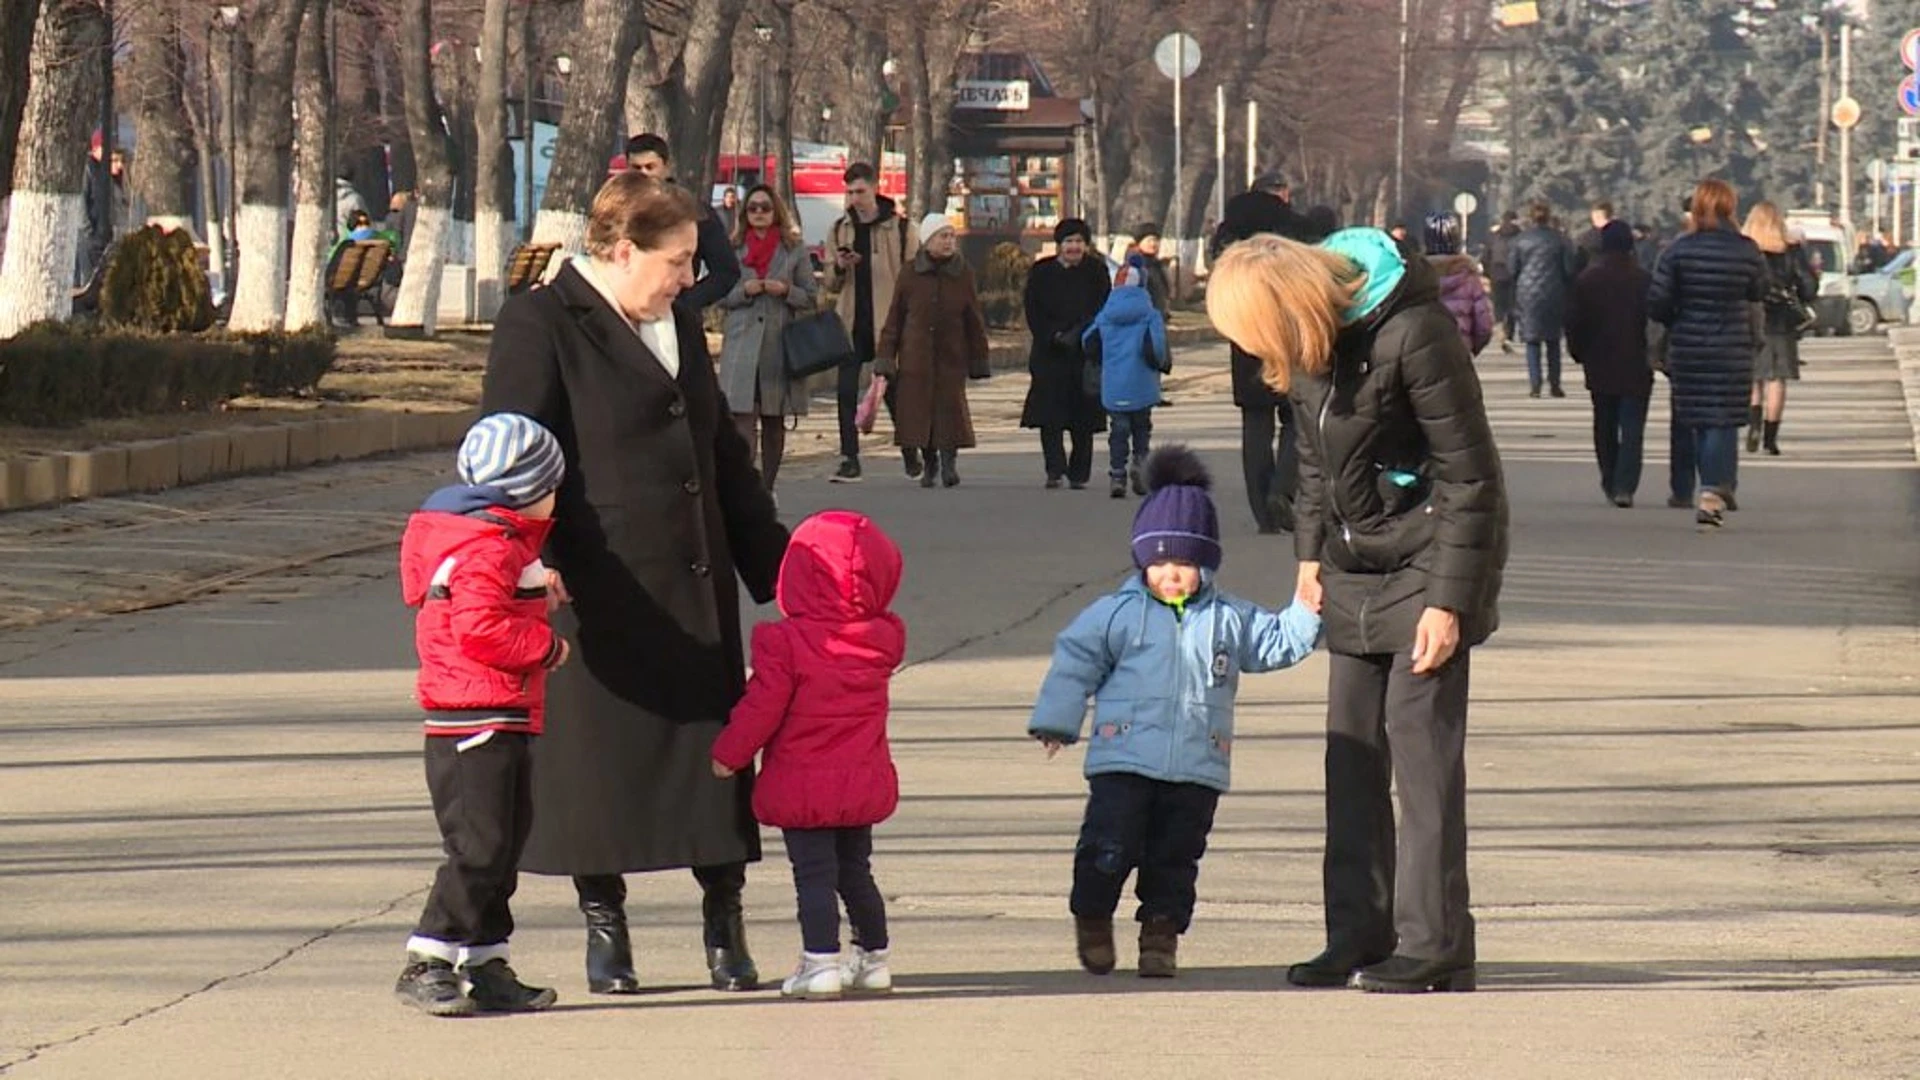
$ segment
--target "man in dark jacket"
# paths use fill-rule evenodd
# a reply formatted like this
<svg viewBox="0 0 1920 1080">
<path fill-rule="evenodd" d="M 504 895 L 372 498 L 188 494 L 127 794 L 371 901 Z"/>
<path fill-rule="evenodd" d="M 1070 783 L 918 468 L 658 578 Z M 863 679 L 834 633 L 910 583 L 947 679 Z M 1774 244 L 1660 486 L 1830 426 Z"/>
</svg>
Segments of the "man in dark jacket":
<svg viewBox="0 0 1920 1080">
<path fill-rule="evenodd" d="M 1546 360 L 1546 376 L 1553 398 L 1565 397 L 1561 384 L 1561 346 L 1567 290 L 1573 278 L 1574 255 L 1567 238 L 1552 226 L 1551 208 L 1537 201 L 1530 210 L 1531 227 L 1514 240 L 1509 261 L 1514 280 L 1517 323 L 1526 347 L 1531 397 L 1541 397 L 1543 352 Z"/>
<path fill-rule="evenodd" d="M 1602 228 L 1600 252 L 1576 280 L 1569 296 L 1566 331 L 1570 355 L 1582 366 L 1593 405 L 1594 445 L 1604 493 L 1617 507 L 1631 508 L 1641 473 L 1644 432 L 1652 386 L 1647 337 L 1649 274 L 1636 263 L 1634 231 L 1623 221 L 1611 221 Z"/>
<path fill-rule="evenodd" d="M 1251 511 L 1260 533 L 1273 534 L 1293 529 L 1293 499 L 1297 485 L 1297 451 L 1293 410 L 1286 396 L 1273 391 L 1262 379 L 1260 361 L 1236 346 L 1231 348 L 1233 402 L 1241 412 L 1243 469 Z M 1293 209 L 1290 186 L 1281 175 L 1271 173 L 1260 176 L 1250 190 L 1228 200 L 1223 220 L 1210 245 L 1209 260 L 1216 260 L 1231 244 L 1260 233 L 1271 233 L 1303 242 L 1317 242 L 1327 234 Z"/>
<path fill-rule="evenodd" d="M 1486 269 L 1492 283 L 1492 302 L 1496 320 L 1502 328 L 1502 352 L 1511 352 L 1515 331 L 1514 278 L 1511 263 L 1512 243 L 1521 233 L 1516 212 L 1509 210 L 1504 213 L 1500 224 L 1491 232 L 1483 254 L 1482 264 Z"/>
<path fill-rule="evenodd" d="M 681 295 L 679 302 L 697 311 L 703 311 L 728 295 L 740 280 L 741 268 L 724 225 L 713 211 L 706 193 L 696 191 L 695 196 L 704 212 L 697 225 L 696 284 Z M 645 133 L 629 138 L 626 147 L 627 167 L 653 178 L 671 181 L 671 149 L 666 140 L 658 134 Z"/>
<path fill-rule="evenodd" d="M 1611 201 L 1601 200 L 1594 202 L 1590 208 L 1590 228 L 1580 233 L 1575 242 L 1575 257 L 1574 276 L 1576 277 L 1588 267 L 1601 251 L 1602 230 L 1615 218 Z"/>
</svg>

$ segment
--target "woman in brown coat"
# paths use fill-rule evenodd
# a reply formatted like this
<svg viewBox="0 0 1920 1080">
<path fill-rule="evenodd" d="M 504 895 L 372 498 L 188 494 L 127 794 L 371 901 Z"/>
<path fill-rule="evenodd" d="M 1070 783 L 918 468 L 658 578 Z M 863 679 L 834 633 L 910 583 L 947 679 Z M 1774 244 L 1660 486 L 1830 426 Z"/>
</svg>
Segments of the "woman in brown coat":
<svg viewBox="0 0 1920 1080">
<path fill-rule="evenodd" d="M 934 463 L 938 461 L 938 481 L 948 488 L 958 485 L 957 450 L 976 445 L 966 394 L 966 380 L 990 375 L 986 331 L 971 270 L 957 254 L 957 237 L 944 215 L 930 214 L 920 224 L 921 248 L 898 281 L 889 314 L 876 351 L 876 372 L 896 382 L 895 442 L 899 447 L 924 449 L 927 465 L 921 476 L 922 487 L 933 487 L 936 481 Z"/>
</svg>

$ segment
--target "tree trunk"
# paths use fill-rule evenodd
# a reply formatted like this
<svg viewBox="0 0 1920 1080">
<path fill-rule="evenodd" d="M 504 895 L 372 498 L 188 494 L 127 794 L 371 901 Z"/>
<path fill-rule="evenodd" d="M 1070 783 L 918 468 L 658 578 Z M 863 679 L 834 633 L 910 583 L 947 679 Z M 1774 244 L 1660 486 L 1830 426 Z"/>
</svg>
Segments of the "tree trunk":
<svg viewBox="0 0 1920 1080">
<path fill-rule="evenodd" d="M 36 321 L 65 319 L 70 313 L 82 214 L 82 185 L 86 156 L 74 150 L 84 146 L 96 117 L 99 65 L 91 62 L 105 43 L 107 32 L 100 6 L 90 0 L 49 0 L 36 29 L 29 59 L 29 89 L 22 123 L 10 197 L 8 240 L 0 267 L 0 339 L 9 338 Z"/>
<path fill-rule="evenodd" d="M 388 325 L 389 336 L 433 336 L 451 216 L 452 175 L 446 135 L 434 87 L 431 51 L 433 41 L 432 0 L 402 0 L 400 68 L 404 90 L 407 125 L 414 152 L 417 184 L 417 212 L 408 245 L 400 289 Z"/>
<path fill-rule="evenodd" d="M 909 128 L 907 211 L 910 219 L 917 219 L 930 212 L 935 158 L 932 88 L 928 68 L 929 52 L 925 20 L 916 20 L 909 32 L 909 53 L 906 66 L 907 72 L 908 96 L 911 102 Z"/>
<path fill-rule="evenodd" d="M 263 332 L 281 328 L 286 318 L 287 230 L 293 127 L 291 103 L 293 74 L 301 21 L 309 0 L 255 0 L 249 24 L 252 66 L 242 100 L 245 123 L 237 248 L 247 254 L 241 262 L 229 329 L 239 332 Z"/>
<path fill-rule="evenodd" d="M 793 123 L 794 39 L 793 0 L 771 0 L 773 63 L 770 71 L 761 77 L 772 79 L 768 87 L 766 127 L 776 161 L 777 191 L 786 206 L 797 216 L 794 187 Z M 711 187 L 699 189 L 704 193 Z"/>
<path fill-rule="evenodd" d="M 513 203 L 511 149 L 508 142 L 509 0 L 484 0 L 481 39 L 481 71 L 475 120 L 477 129 L 475 211 L 476 321 L 491 321 L 504 299 L 503 276 L 511 244 L 508 210 Z"/>
<path fill-rule="evenodd" d="M 583 0 L 580 31 L 572 38 L 579 47 L 573 51 L 566 106 L 556 138 L 547 185 L 533 233 L 535 243 L 557 243 L 566 251 L 581 251 L 587 216 L 593 197 L 605 179 L 608 158 L 624 113 L 624 101 L 633 53 L 645 26 L 638 0 Z"/>
<path fill-rule="evenodd" d="M 30 53 L 36 26 L 40 17 L 41 0 L 0 0 L 0 204 L 11 190 L 18 138 L 28 95 Z M 0 220 L 0 236 L 4 235 L 5 220 Z"/>
<path fill-rule="evenodd" d="M 733 75 L 733 41 L 748 0 L 689 0 L 686 30 L 673 39 L 674 51 L 669 55 L 658 52 L 658 39 L 649 32 L 636 41 L 639 51 L 629 73 L 627 116 L 640 122 L 631 129 L 656 131 L 669 139 L 677 181 L 703 199 L 711 188 L 720 154 Z"/>
<path fill-rule="evenodd" d="M 131 74 L 126 90 L 140 143 L 128 169 L 134 206 L 144 206 L 147 220 L 169 230 L 190 227 L 193 219 L 189 179 L 196 162 L 184 104 L 185 66 L 179 10 L 163 4 L 145 3 L 130 7 L 130 36 L 139 46 L 132 51 Z"/>
<path fill-rule="evenodd" d="M 882 105 L 888 93 L 883 68 L 888 53 L 884 19 L 876 13 L 849 13 L 845 14 L 854 43 L 853 55 L 849 59 L 847 91 L 835 103 L 836 121 L 843 125 L 850 162 L 868 162 L 878 168 L 882 162 L 888 116 Z"/>
<path fill-rule="evenodd" d="M 298 127 L 298 168 L 293 242 L 289 273 L 289 289 L 285 327 L 289 332 L 327 325 L 323 279 L 334 236 L 333 219 L 336 212 L 334 178 L 328 174 L 327 139 L 334 116 L 334 89 L 328 62 L 327 25 L 330 0 L 309 0 L 299 36 L 294 101 Z"/>
</svg>

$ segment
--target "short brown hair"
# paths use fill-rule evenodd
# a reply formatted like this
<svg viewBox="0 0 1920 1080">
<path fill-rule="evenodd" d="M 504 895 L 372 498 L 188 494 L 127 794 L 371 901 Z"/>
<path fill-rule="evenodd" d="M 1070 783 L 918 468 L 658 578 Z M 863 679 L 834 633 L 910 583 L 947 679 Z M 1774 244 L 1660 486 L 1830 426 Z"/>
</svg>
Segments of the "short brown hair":
<svg viewBox="0 0 1920 1080">
<path fill-rule="evenodd" d="M 585 247 L 589 255 L 607 256 L 621 239 L 626 239 L 642 250 L 654 250 L 660 246 L 667 232 L 700 219 L 701 210 L 694 198 L 679 186 L 652 178 L 636 171 L 626 171 L 610 177 L 595 196 L 586 226 Z"/>
<path fill-rule="evenodd" d="M 1698 232 L 1720 228 L 1723 224 L 1735 221 L 1737 197 L 1731 185 L 1721 179 L 1710 177 L 1700 181 L 1695 190 L 1689 204 L 1692 231 Z"/>
<path fill-rule="evenodd" d="M 1270 234 L 1258 234 L 1227 249 L 1211 270 L 1207 292 L 1207 311 L 1220 334 L 1262 362 L 1262 379 L 1276 391 L 1287 392 L 1295 373 L 1320 374 L 1330 369 L 1334 342 L 1347 311 L 1366 284 L 1367 274 L 1347 256 Z"/>
<path fill-rule="evenodd" d="M 862 181 L 877 185 L 877 174 L 874 166 L 865 162 L 854 162 L 843 172 L 843 184 L 851 184 Z"/>
</svg>

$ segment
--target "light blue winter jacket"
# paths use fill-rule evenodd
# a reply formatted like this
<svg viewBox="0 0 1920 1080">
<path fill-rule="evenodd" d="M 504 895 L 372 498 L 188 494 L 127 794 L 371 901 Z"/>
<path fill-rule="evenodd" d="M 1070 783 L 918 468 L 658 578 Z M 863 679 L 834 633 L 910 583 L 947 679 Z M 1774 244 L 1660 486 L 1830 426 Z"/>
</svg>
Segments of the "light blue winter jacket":
<svg viewBox="0 0 1920 1080">
<path fill-rule="evenodd" d="M 1311 654 L 1322 635 L 1320 618 L 1297 603 L 1277 613 L 1216 589 L 1208 572 L 1198 593 L 1187 602 L 1183 616 L 1152 596 L 1138 573 L 1117 591 L 1096 601 L 1057 637 L 1051 666 L 1042 684 L 1028 727 L 1030 735 L 1078 742 L 1089 697 L 1094 701 L 1092 737 L 1086 755 L 1085 774 L 1125 773 L 1228 790 L 1235 700 L 1240 672 L 1267 672 L 1292 666 Z"/>
<path fill-rule="evenodd" d="M 1101 383 L 1102 406 L 1109 412 L 1135 412 L 1161 404 L 1161 373 L 1156 361 L 1168 357 L 1165 325 L 1144 286 L 1124 285 L 1113 289 L 1101 311 L 1083 334 L 1083 343 L 1090 344 L 1097 334 L 1102 362 Z"/>
</svg>

